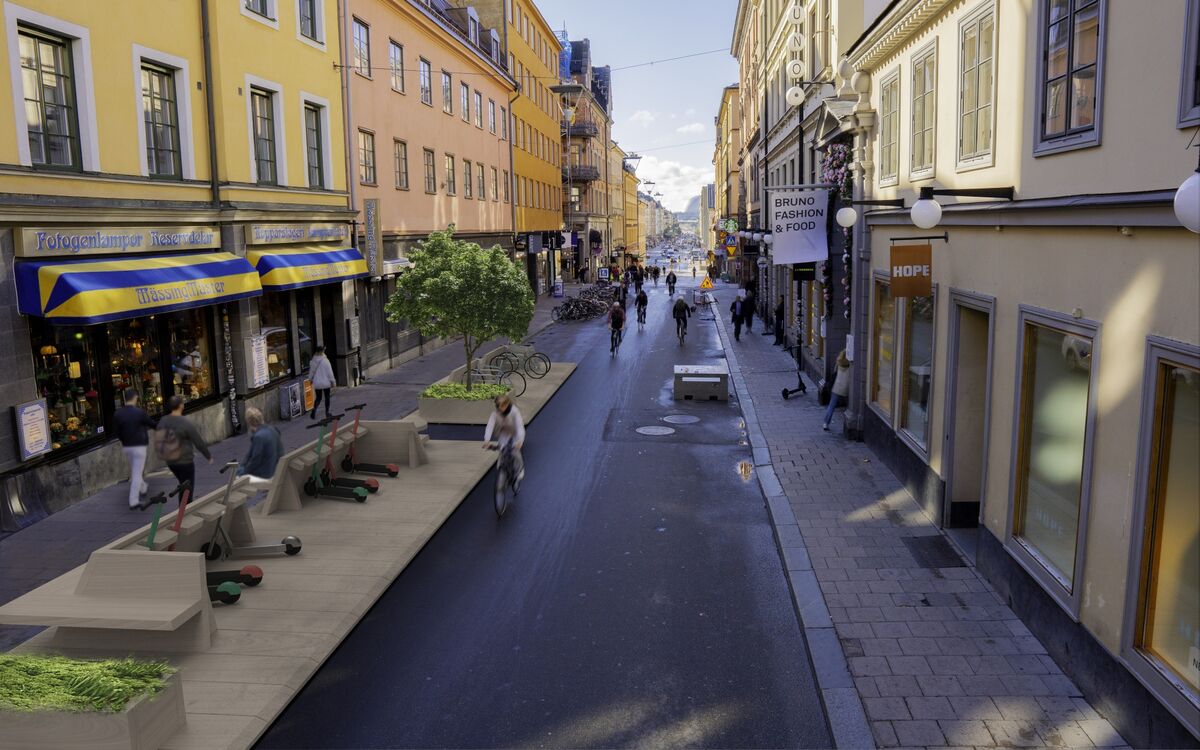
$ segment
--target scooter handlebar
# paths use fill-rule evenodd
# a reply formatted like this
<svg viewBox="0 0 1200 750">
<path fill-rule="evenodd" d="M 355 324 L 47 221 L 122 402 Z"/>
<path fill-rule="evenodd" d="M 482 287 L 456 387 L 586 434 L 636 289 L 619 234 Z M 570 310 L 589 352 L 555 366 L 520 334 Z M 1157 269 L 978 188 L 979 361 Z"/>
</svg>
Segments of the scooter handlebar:
<svg viewBox="0 0 1200 750">
<path fill-rule="evenodd" d="M 223 467 L 218 472 L 222 474 L 231 468 L 235 468 L 239 465 L 239 461 L 230 461 L 225 463 Z"/>
<path fill-rule="evenodd" d="M 365 408 L 367 406 L 366 402 L 361 404 L 353 405 L 346 407 L 348 411 L 353 410 L 359 411 Z"/>
<path fill-rule="evenodd" d="M 190 490 L 191 486 L 190 482 L 185 481 L 177 485 L 175 489 L 170 492 L 168 496 L 173 497 L 181 495 L 185 490 Z"/>
<path fill-rule="evenodd" d="M 313 429 L 313 428 L 326 426 L 342 418 L 345 414 L 333 414 L 306 427 L 306 429 Z"/>
</svg>

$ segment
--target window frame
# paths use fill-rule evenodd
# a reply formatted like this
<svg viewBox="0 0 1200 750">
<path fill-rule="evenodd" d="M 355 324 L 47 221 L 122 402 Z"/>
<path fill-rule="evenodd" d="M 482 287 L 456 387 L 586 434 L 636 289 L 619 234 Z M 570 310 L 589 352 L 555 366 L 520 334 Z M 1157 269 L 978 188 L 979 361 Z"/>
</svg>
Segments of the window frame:
<svg viewBox="0 0 1200 750">
<path fill-rule="evenodd" d="M 501 125 L 501 131 L 500 140 L 508 141 L 508 115 L 507 110 L 504 106 L 500 106 L 499 118 Z"/>
<path fill-rule="evenodd" d="M 297 39 L 303 43 L 322 51 L 326 51 L 325 18 L 324 0 L 296 0 L 296 13 Z M 303 15 L 302 11 L 306 2 L 310 2 L 313 11 L 312 21 L 314 36 L 309 36 L 303 32 Z"/>
<path fill-rule="evenodd" d="M 357 129 L 358 136 L 356 148 L 360 184 L 368 186 L 377 186 L 377 153 L 375 143 L 375 131 L 361 127 Z M 364 158 L 364 154 L 369 154 L 369 160 Z M 369 145 L 369 149 L 364 148 L 364 145 Z"/>
<path fill-rule="evenodd" d="M 963 172 L 995 165 L 997 59 L 1000 51 L 997 47 L 999 4 L 994 0 L 986 0 L 961 19 L 958 25 L 957 49 L 957 109 L 955 149 L 956 159 L 956 171 Z M 990 110 L 989 124 L 990 132 L 989 148 L 985 151 L 976 150 L 970 154 L 964 154 L 962 150 L 964 106 L 963 78 L 965 74 L 964 36 L 969 27 L 977 27 L 988 15 L 992 18 L 991 97 L 988 106 Z M 977 97 L 975 112 L 977 121 L 980 105 Z M 972 70 L 977 74 L 979 66 L 977 62 Z M 978 96 L 979 84 L 977 75 L 976 87 Z"/>
<path fill-rule="evenodd" d="M 1196 93 L 1200 86 L 1200 34 L 1200 0 L 1188 0 L 1185 19 L 1184 44 L 1180 82 L 1179 109 L 1177 127 L 1182 129 L 1200 125 L 1200 101 L 1196 100 Z"/>
<path fill-rule="evenodd" d="M 477 199 L 481 201 L 485 201 L 487 196 L 486 181 L 486 165 L 481 162 L 476 162 L 476 179 L 477 177 L 476 191 Z"/>
<path fill-rule="evenodd" d="M 494 135 L 496 132 L 496 119 L 497 115 L 496 108 L 496 103 L 494 99 L 488 99 L 488 116 L 489 132 Z"/>
<path fill-rule="evenodd" d="M 505 204 L 510 203 L 511 199 L 511 193 L 512 189 L 511 178 L 509 170 L 502 170 L 503 176 L 503 199 Z"/>
<path fill-rule="evenodd" d="M 926 417 L 926 438 L 923 444 L 916 435 L 905 423 L 905 412 L 907 401 L 909 344 L 911 321 L 911 297 L 896 299 L 897 306 L 896 325 L 897 356 L 895 361 L 894 388 L 896 396 L 894 430 L 906 445 L 928 462 L 934 437 L 933 431 L 934 427 L 933 413 L 936 391 L 938 327 L 938 309 L 939 297 L 937 284 L 932 284 L 931 292 L 932 313 L 928 407 Z"/>
<path fill-rule="evenodd" d="M 419 56 L 419 79 L 420 99 L 422 103 L 433 108 L 432 89 L 432 65 L 429 60 Z"/>
<path fill-rule="evenodd" d="M 448 71 L 442 68 L 441 72 L 442 110 L 446 115 L 454 115 L 453 94 L 453 75 Z"/>
<path fill-rule="evenodd" d="M 262 0 L 264 6 L 267 10 L 266 14 L 261 13 L 248 7 L 248 3 L 253 0 L 240 0 L 239 3 L 241 14 L 245 17 L 267 26 L 275 30 L 279 29 L 278 9 L 277 4 L 278 0 Z"/>
<path fill-rule="evenodd" d="M 902 112 L 902 95 L 901 66 L 897 67 L 881 79 L 880 88 L 879 174 L 878 181 L 879 187 L 894 186 L 899 184 L 901 136 L 900 119 Z M 890 173 L 884 171 L 889 168 L 885 154 L 885 149 L 889 146 L 886 140 L 888 136 L 888 112 L 884 110 L 886 91 L 892 84 L 896 85 L 894 114 L 896 125 L 896 138 L 892 143 L 892 147 L 895 151 L 895 171 Z"/>
<path fill-rule="evenodd" d="M 436 154 L 433 149 L 423 148 L 423 176 L 426 195 L 437 195 L 437 175 Z"/>
<path fill-rule="evenodd" d="M 469 124 L 470 120 L 470 107 L 471 89 L 469 84 L 460 81 L 459 91 L 460 105 L 461 110 L 460 114 L 463 121 Z"/>
<path fill-rule="evenodd" d="M 491 193 L 493 202 L 499 202 L 499 172 L 496 166 L 490 167 L 491 187 L 492 188 Z"/>
<path fill-rule="evenodd" d="M 393 161 L 394 183 L 395 189 L 400 190 L 409 191 L 410 187 L 408 154 L 408 146 L 407 141 L 397 138 L 393 138 Z"/>
<path fill-rule="evenodd" d="M 474 124 L 479 129 L 483 129 L 483 116 L 482 112 L 483 98 L 482 93 L 478 90 L 474 90 L 473 102 L 474 108 Z"/>
<path fill-rule="evenodd" d="M 1108 0 L 1097 0 L 1098 20 L 1096 59 L 1096 89 L 1095 114 L 1092 128 L 1084 130 L 1070 130 L 1062 134 L 1050 136 L 1043 135 L 1045 120 L 1045 93 L 1047 81 L 1047 24 L 1049 8 L 1047 0 L 1038 0 L 1035 19 L 1037 35 L 1035 118 L 1033 136 L 1033 156 L 1038 157 L 1101 145 L 1104 107 L 1104 75 L 1105 71 Z M 1067 79 L 1069 84 L 1071 75 L 1069 53 Z M 1068 50 L 1073 49 L 1073 35 Z"/>
<path fill-rule="evenodd" d="M 302 101 L 302 119 L 304 131 L 305 166 L 307 184 L 310 189 L 324 189 L 326 185 L 326 176 L 323 157 L 326 139 L 324 135 L 323 120 L 323 107 L 314 102 Z M 310 126 L 309 117 L 311 113 L 316 116 L 315 139 L 316 137 L 317 164 L 313 163 L 312 153 L 314 145 L 310 139 L 313 134 L 313 130 Z M 315 169 L 317 178 L 315 185 L 313 178 Z"/>
<path fill-rule="evenodd" d="M 194 145 L 192 123 L 191 96 L 179 96 L 179 91 L 190 91 L 192 87 L 188 60 L 138 45 L 133 45 L 132 52 L 136 100 L 141 100 L 141 66 L 146 63 L 159 67 L 171 69 L 175 82 L 181 173 L 179 178 L 154 177 L 150 176 L 146 154 L 146 135 L 144 131 L 143 111 L 140 105 L 137 109 L 139 159 L 140 175 L 158 180 L 178 179 L 183 181 L 196 179 Z"/>
<path fill-rule="evenodd" d="M 1136 645 L 1140 635 L 1146 560 L 1149 532 L 1146 527 L 1152 504 L 1149 497 L 1152 487 L 1151 469 L 1157 462 L 1153 453 L 1159 428 L 1159 371 L 1162 364 L 1171 364 L 1200 369 L 1200 346 L 1157 336 L 1147 336 L 1143 368 L 1141 406 L 1128 564 L 1125 608 L 1121 636 L 1120 659 L 1139 681 L 1178 719 L 1194 733 L 1200 730 L 1197 713 L 1200 708 L 1200 697 L 1166 667 Z"/>
<path fill-rule="evenodd" d="M 1086 557 L 1092 484 L 1101 346 L 1101 323 L 1022 303 L 1018 308 L 1014 387 L 1013 428 L 1011 433 L 1009 486 L 1004 545 L 1009 554 L 1074 621 L 1078 622 L 1084 587 L 1082 581 Z M 1089 374 L 1089 390 L 1084 433 L 1083 459 L 1081 468 L 1080 497 L 1074 565 L 1074 577 L 1069 592 L 1060 574 L 1051 568 L 1049 561 L 1015 535 L 1016 517 L 1022 507 L 1017 498 L 1024 463 L 1022 459 L 1027 331 L 1032 324 L 1058 332 L 1090 339 L 1092 353 Z"/>
<path fill-rule="evenodd" d="M 371 28 L 369 24 L 356 16 L 352 16 L 351 33 L 351 70 L 367 79 L 373 79 L 371 66 L 372 62 L 371 44 L 370 40 Z M 365 29 L 365 68 L 362 64 L 363 60 L 360 52 L 358 32 L 360 28 Z"/>
<path fill-rule="evenodd" d="M 389 82 L 393 91 L 404 94 L 406 94 L 405 74 L 405 63 L 404 58 L 405 54 L 404 45 L 389 37 L 389 52 L 388 56 L 389 66 Z M 398 70 L 395 64 L 397 51 L 398 51 L 399 66 Z M 395 84 L 399 81 L 399 87 Z"/>
<path fill-rule="evenodd" d="M 466 177 L 464 184 L 463 198 L 468 200 L 473 199 L 474 193 L 473 184 L 474 174 L 472 161 L 464 158 L 463 161 L 463 170 Z"/>
<path fill-rule="evenodd" d="M 940 72 L 937 37 L 911 55 L 909 63 L 910 95 L 909 171 L 909 182 L 915 182 L 934 178 L 936 172 L 937 156 L 938 79 Z M 932 59 L 933 68 L 933 81 L 932 88 L 921 93 L 922 109 L 926 109 L 925 102 L 929 97 L 933 97 L 933 116 L 931 122 L 926 122 L 921 132 L 928 135 L 932 142 L 929 148 L 930 158 L 929 165 L 915 165 L 916 152 L 915 141 L 917 134 L 915 120 L 917 114 L 916 95 L 916 77 L 919 66 L 923 76 L 925 65 Z"/>
<path fill-rule="evenodd" d="M 250 181 L 258 185 L 283 187 L 287 185 L 286 138 L 283 112 L 283 90 L 281 85 L 249 74 L 245 74 L 246 106 L 249 143 Z M 270 94 L 272 106 L 272 124 L 274 139 L 274 152 L 275 180 L 270 182 L 259 180 L 253 108 L 253 93 L 255 89 Z"/>
<path fill-rule="evenodd" d="M 454 154 L 448 153 L 443 153 L 443 170 L 445 175 L 446 183 L 445 181 L 447 195 L 453 196 L 457 195 L 457 160 Z"/>
</svg>

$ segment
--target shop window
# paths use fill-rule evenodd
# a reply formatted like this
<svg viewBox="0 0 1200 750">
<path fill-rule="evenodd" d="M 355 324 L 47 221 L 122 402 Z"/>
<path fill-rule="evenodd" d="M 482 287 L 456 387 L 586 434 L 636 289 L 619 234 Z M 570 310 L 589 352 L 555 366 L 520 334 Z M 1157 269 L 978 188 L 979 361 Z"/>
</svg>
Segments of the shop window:
<svg viewBox="0 0 1200 750">
<path fill-rule="evenodd" d="M 66 448 L 102 434 L 104 430 L 99 386 L 99 359 L 94 339 L 86 328 L 50 326 L 39 319 L 30 319 L 35 365 L 35 376 L 39 395 L 46 400 L 50 416 L 50 425 L 53 451 Z"/>
<path fill-rule="evenodd" d="M 924 449 L 928 447 L 929 415 L 933 362 L 935 297 L 909 297 L 904 304 L 904 311 L 903 395 L 900 427 Z"/>
<path fill-rule="evenodd" d="M 295 292 L 296 325 L 299 345 L 299 372 L 308 372 L 308 366 L 313 356 L 316 338 L 316 320 L 313 289 L 302 289 Z"/>
<path fill-rule="evenodd" d="M 1141 562 L 1135 647 L 1155 665 L 1189 686 L 1193 703 L 1200 689 L 1200 506 L 1197 502 L 1200 492 L 1200 371 L 1194 358 L 1189 366 L 1158 357 L 1151 377 L 1155 377 L 1152 430 L 1147 471 L 1145 528 Z"/>
<path fill-rule="evenodd" d="M 1021 373 L 1014 517 L 1012 535 L 1054 578 L 1068 594 L 1073 592 L 1077 557 L 1078 538 L 1084 490 L 1093 341 L 1087 333 L 1026 321 L 1024 325 Z"/>
<path fill-rule="evenodd" d="M 808 346 L 814 357 L 824 358 L 824 339 L 821 332 L 821 325 L 824 314 L 824 285 L 820 282 L 810 281 L 804 283 L 807 290 L 807 304 L 805 308 L 806 340 Z"/>
<path fill-rule="evenodd" d="M 169 349 L 172 371 L 173 392 L 190 402 L 212 395 L 216 392 L 212 356 L 214 349 L 210 334 L 211 329 L 209 322 L 210 310 L 206 308 L 194 308 L 163 316 L 168 331 Z"/>
<path fill-rule="evenodd" d="M 289 377 L 293 374 L 290 340 L 290 332 L 289 295 L 285 293 L 268 293 L 259 298 L 259 313 L 261 333 L 266 339 L 269 378 L 273 380 Z"/>
<path fill-rule="evenodd" d="M 140 405 L 154 417 L 162 414 L 165 394 L 161 362 L 161 348 L 156 317 L 115 321 L 107 325 L 113 404 L 114 409 L 122 404 L 122 395 L 125 389 L 132 388 L 139 392 Z"/>
<path fill-rule="evenodd" d="M 871 385 L 871 402 L 888 417 L 892 416 L 894 385 L 895 334 L 895 301 L 891 295 L 890 286 L 886 281 L 877 279 L 875 283 L 875 296 L 873 310 L 872 365 L 873 379 Z"/>
</svg>

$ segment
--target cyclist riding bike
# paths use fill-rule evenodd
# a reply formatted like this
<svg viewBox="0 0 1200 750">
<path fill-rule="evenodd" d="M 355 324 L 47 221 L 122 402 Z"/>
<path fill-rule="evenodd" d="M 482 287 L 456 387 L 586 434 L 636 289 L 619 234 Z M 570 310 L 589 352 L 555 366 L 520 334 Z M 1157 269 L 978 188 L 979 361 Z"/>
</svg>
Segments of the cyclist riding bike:
<svg viewBox="0 0 1200 750">
<path fill-rule="evenodd" d="M 676 299 L 672 309 L 672 315 L 676 323 L 677 335 L 682 337 L 687 333 L 687 319 L 691 314 L 691 310 L 682 296 Z"/>
<path fill-rule="evenodd" d="M 521 413 L 506 394 L 501 394 L 494 398 L 495 409 L 489 418 L 485 431 L 483 449 L 510 447 L 517 484 L 524 479 L 524 465 L 521 451 L 525 437 L 525 427 Z"/>
<path fill-rule="evenodd" d="M 635 306 L 637 313 L 637 320 L 639 324 L 645 324 L 646 320 L 646 314 L 648 302 L 646 291 L 639 289 L 635 301 Z"/>
<path fill-rule="evenodd" d="M 623 327 L 625 323 L 625 313 L 623 307 L 618 303 L 614 303 L 610 309 L 608 317 L 608 322 L 611 330 L 610 337 L 610 354 L 614 353 L 619 345 L 623 332 Z"/>
</svg>

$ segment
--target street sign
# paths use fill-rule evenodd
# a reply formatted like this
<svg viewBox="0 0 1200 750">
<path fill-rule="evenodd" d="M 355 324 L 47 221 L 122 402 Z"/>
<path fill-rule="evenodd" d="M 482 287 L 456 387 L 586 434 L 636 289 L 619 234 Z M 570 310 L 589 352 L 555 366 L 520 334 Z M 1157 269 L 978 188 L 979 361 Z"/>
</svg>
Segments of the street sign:
<svg viewBox="0 0 1200 750">
<path fill-rule="evenodd" d="M 699 287 L 702 290 L 711 290 L 715 287 L 712 283 L 710 278 L 706 277 L 701 283 Z"/>
</svg>

